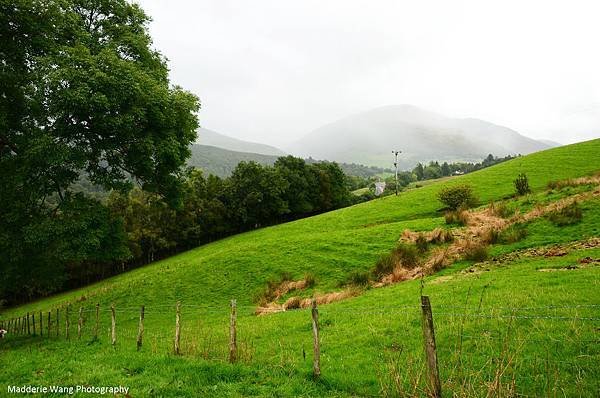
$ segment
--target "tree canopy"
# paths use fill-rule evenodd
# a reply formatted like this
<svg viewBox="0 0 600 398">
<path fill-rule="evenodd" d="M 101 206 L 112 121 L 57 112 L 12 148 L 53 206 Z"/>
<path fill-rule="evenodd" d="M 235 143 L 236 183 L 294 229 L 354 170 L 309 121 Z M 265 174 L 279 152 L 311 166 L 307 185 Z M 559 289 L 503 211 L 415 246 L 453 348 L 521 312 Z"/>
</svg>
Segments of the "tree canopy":
<svg viewBox="0 0 600 398">
<path fill-rule="evenodd" d="M 139 7 L 124 0 L 0 0 L 0 55 L 3 61 L 0 65 L 0 185 L 3 191 L 0 200 L 2 211 L 0 222 L 0 251 L 10 256 L 3 256 L 0 288 L 16 295 L 31 295 L 36 292 L 14 291 L 22 278 L 33 278 L 32 289 L 45 290 L 42 286 L 52 282 L 44 275 L 59 274 L 60 268 L 82 261 L 114 261 L 127 257 L 123 247 L 111 245 L 119 220 L 111 219 L 106 208 L 99 203 L 70 193 L 70 187 L 83 172 L 91 182 L 105 188 L 126 191 L 135 182 L 145 190 L 157 193 L 172 205 L 180 201 L 181 167 L 190 153 L 189 146 L 195 139 L 199 101 L 194 95 L 170 84 L 165 59 L 154 49 L 146 27 L 149 19 Z M 60 243 L 72 240 L 67 235 L 93 237 L 73 252 Z M 94 258 L 93 254 L 101 246 L 106 253 L 103 258 Z M 89 243 L 94 250 L 82 250 Z M 89 228 L 96 232 L 83 234 Z M 98 214 L 106 214 L 101 221 Z"/>
</svg>

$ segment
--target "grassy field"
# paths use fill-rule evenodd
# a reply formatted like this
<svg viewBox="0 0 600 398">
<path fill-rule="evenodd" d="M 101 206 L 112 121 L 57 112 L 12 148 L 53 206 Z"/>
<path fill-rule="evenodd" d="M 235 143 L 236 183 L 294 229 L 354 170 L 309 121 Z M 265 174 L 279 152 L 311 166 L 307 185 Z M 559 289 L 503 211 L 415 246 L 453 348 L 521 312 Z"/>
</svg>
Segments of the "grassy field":
<svg viewBox="0 0 600 398">
<path fill-rule="evenodd" d="M 511 197 L 514 189 L 512 181 L 520 171 L 527 173 L 534 193 L 517 205 L 525 209 L 573 193 L 569 189 L 549 193 L 544 190 L 549 181 L 583 176 L 600 170 L 600 139 L 529 155 L 483 170 L 319 216 L 230 237 L 87 287 L 2 312 L 2 319 L 30 312 L 47 311 L 68 302 L 75 312 L 83 305 L 86 320 L 81 341 L 65 341 L 62 323 L 59 338 L 10 336 L 0 343 L 0 395 L 9 384 L 129 385 L 132 396 L 403 396 L 425 395 L 425 379 L 422 355 L 419 297 L 422 281 L 410 281 L 379 289 L 368 289 L 354 298 L 320 307 L 323 378 L 314 381 L 311 376 L 312 342 L 309 311 L 298 310 L 258 317 L 253 314 L 256 296 L 268 282 L 286 271 L 296 280 L 311 272 L 317 283 L 303 295 L 335 291 L 351 272 L 370 270 L 379 256 L 391 250 L 404 228 L 427 231 L 445 224 L 436 194 L 442 185 L 467 183 L 472 184 L 482 204 Z M 475 266 L 463 261 L 424 279 L 424 293 L 432 297 L 443 387 L 447 396 L 518 395 L 597 396 L 600 391 L 600 296 L 600 267 L 593 265 L 561 270 L 585 257 L 600 258 L 600 248 L 576 247 L 559 257 L 521 256 L 508 261 Z M 527 238 L 510 245 L 493 245 L 490 252 L 495 255 L 550 244 L 571 242 L 600 235 L 600 203 L 597 199 L 583 204 L 583 220 L 573 226 L 557 227 L 544 218 L 529 222 Z M 228 302 L 237 298 L 239 313 L 240 364 L 227 365 Z M 176 301 L 182 301 L 182 356 L 171 355 Z M 139 305 L 146 305 L 146 332 L 143 350 L 135 351 Z M 109 339 L 109 303 L 116 303 L 118 324 L 118 344 L 113 349 Z M 95 303 L 102 305 L 100 341 L 91 341 Z"/>
</svg>

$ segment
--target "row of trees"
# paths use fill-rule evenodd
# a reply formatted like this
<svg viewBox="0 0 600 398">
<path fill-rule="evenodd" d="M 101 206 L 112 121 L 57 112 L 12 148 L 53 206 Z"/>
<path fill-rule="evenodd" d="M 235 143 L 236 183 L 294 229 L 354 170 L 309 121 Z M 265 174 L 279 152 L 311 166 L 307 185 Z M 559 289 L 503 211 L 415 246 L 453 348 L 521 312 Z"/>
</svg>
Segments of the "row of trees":
<svg viewBox="0 0 600 398">
<path fill-rule="evenodd" d="M 475 163 L 467 162 L 456 162 L 450 163 L 444 162 L 440 165 L 439 161 L 432 161 L 426 165 L 419 162 L 414 169 L 413 167 L 412 173 L 415 177 L 417 181 L 433 179 L 459 174 L 465 174 L 482 169 L 514 158 L 514 156 L 496 157 L 490 153 L 482 162 Z"/>
<path fill-rule="evenodd" d="M 230 177 L 223 179 L 213 175 L 206 176 L 200 169 L 190 169 L 183 185 L 182 207 L 172 208 L 165 204 L 159 196 L 136 189 L 126 194 L 114 192 L 110 195 L 107 205 L 112 215 L 123 219 L 133 264 L 141 264 L 233 234 L 346 206 L 351 203 L 351 195 L 346 186 L 345 177 L 338 165 L 331 163 L 306 164 L 304 160 L 290 156 L 279 158 L 273 167 L 260 165 L 254 162 L 240 162 Z"/>
<path fill-rule="evenodd" d="M 171 206 L 162 194 L 146 191 L 138 187 L 128 191 L 113 190 L 102 203 L 80 192 L 74 193 L 67 189 L 63 199 L 55 198 L 49 202 L 58 204 L 55 213 L 35 223 L 25 255 L 29 262 L 5 274 L 3 280 L 12 282 L 3 285 L 2 297 L 9 303 L 14 303 L 91 283 L 190 248 L 233 234 L 346 206 L 351 203 L 352 196 L 348 189 L 345 175 L 336 163 L 321 163 L 307 164 L 304 160 L 289 156 L 279 158 L 273 167 L 260 165 L 254 162 L 240 162 L 230 177 L 223 179 L 213 175 L 206 175 L 199 169 L 188 169 L 181 181 L 179 206 Z"/>
</svg>

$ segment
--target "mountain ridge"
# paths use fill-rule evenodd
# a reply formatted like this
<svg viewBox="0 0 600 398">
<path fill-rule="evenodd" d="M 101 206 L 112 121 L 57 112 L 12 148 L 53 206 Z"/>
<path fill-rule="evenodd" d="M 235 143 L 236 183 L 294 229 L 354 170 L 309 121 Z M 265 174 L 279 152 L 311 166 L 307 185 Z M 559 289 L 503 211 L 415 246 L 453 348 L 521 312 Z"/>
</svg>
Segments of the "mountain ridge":
<svg viewBox="0 0 600 398">
<path fill-rule="evenodd" d="M 491 153 L 498 156 L 526 154 L 550 148 L 549 144 L 527 137 L 512 129 L 477 118 L 452 118 L 411 105 L 386 105 L 345 117 L 324 125 L 314 130 L 287 148 L 293 154 L 305 157 L 309 156 L 343 162 L 352 161 L 374 166 L 389 166 L 393 161 L 391 154 L 392 150 L 401 149 L 403 154 L 399 160 L 400 168 L 412 167 L 416 163 L 432 160 L 453 161 L 476 161 Z"/>
</svg>

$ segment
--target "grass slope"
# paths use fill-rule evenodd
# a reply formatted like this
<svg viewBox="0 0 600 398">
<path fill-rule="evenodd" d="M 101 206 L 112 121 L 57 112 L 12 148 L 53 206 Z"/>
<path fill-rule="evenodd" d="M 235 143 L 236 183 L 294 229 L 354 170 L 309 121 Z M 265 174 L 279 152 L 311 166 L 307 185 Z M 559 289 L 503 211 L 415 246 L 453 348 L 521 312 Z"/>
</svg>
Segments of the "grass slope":
<svg viewBox="0 0 600 398">
<path fill-rule="evenodd" d="M 18 383 L 53 384 L 60 380 L 70 384 L 125 384 L 141 395 L 192 396 L 202 393 L 212 395 L 393 395 L 419 384 L 411 377 L 422 371 L 418 298 L 420 286 L 416 280 L 367 292 L 359 297 L 321 308 L 324 377 L 319 382 L 310 382 L 311 335 L 308 312 L 299 310 L 258 318 L 252 315 L 253 296 L 284 270 L 298 279 L 308 272 L 316 275 L 315 291 L 333 291 L 351 271 L 371 269 L 377 257 L 391 248 L 404 228 L 427 231 L 443 224 L 436 198 L 441 182 L 385 198 L 303 220 L 230 237 L 91 286 L 6 311 L 2 317 L 50 309 L 66 301 L 85 307 L 84 341 L 72 343 L 54 338 L 50 342 L 36 338 L 13 337 L 2 344 L 0 363 L 5 372 L 0 376 L 0 384 Z M 519 393 L 539 395 L 556 391 L 572 395 L 594 396 L 598 389 L 598 347 L 588 341 L 598 341 L 597 321 L 577 321 L 578 317 L 598 319 L 598 267 L 591 267 L 572 272 L 540 272 L 536 269 L 567 265 L 586 255 L 600 257 L 598 249 L 576 251 L 562 258 L 517 260 L 509 266 L 491 267 L 489 272 L 459 273 L 467 264 L 460 263 L 426 280 L 425 290 L 433 301 L 440 351 L 440 365 L 445 388 L 466 395 L 484 395 L 503 361 L 519 354 L 502 377 L 516 376 Z M 513 193 L 512 179 L 520 172 L 527 172 L 532 188 L 538 191 L 549 181 L 584 175 L 600 169 L 600 139 L 541 152 L 443 182 L 447 184 L 472 183 L 482 202 L 501 199 Z M 527 239 L 514 245 L 514 249 L 599 235 L 600 204 L 596 201 L 586 205 L 583 223 L 562 230 L 542 220 L 531 223 Z M 240 306 L 239 330 L 242 364 L 226 365 L 228 299 L 236 298 Z M 178 299 L 184 303 L 184 358 L 168 355 L 172 343 L 173 305 Z M 110 315 L 105 310 L 112 301 L 118 306 L 119 343 L 116 349 L 111 348 L 106 334 Z M 145 347 L 137 354 L 134 345 L 138 306 L 147 305 Z M 98 301 L 102 306 L 100 342 L 88 344 L 93 322 L 92 306 Z M 463 316 L 465 304 L 480 316 Z M 458 349 L 456 335 L 460 328 L 464 339 Z M 536 317 L 505 318 L 517 312 Z M 558 303 L 564 304 L 564 309 L 553 308 Z M 499 253 L 510 249 L 492 248 Z"/>
</svg>

